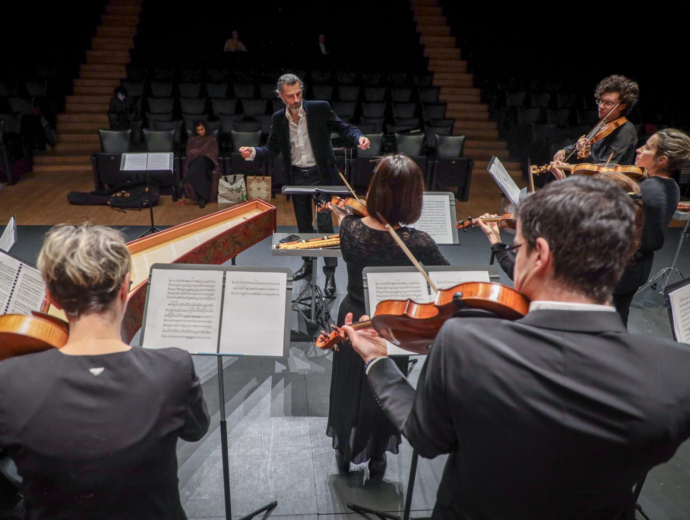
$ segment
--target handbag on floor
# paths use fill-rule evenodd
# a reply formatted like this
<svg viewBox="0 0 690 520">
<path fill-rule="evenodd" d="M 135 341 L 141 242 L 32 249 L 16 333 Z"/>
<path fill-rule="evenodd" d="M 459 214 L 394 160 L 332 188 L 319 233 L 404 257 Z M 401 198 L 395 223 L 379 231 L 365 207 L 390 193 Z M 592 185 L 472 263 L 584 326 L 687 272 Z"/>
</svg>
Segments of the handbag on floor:
<svg viewBox="0 0 690 520">
<path fill-rule="evenodd" d="M 236 204 L 247 200 L 247 191 L 243 175 L 220 176 L 218 188 L 218 204 Z"/>
<path fill-rule="evenodd" d="M 271 176 L 247 176 L 247 196 L 248 200 L 258 198 L 267 202 L 271 202 L 272 184 L 272 180 Z"/>
</svg>

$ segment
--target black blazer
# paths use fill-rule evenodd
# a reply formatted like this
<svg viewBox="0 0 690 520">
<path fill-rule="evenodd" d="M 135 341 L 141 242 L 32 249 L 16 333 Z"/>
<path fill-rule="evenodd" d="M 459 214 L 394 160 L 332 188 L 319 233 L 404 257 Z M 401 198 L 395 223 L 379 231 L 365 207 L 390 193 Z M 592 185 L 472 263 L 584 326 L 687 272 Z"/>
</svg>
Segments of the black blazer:
<svg viewBox="0 0 690 520">
<path fill-rule="evenodd" d="M 436 518 L 446 515 L 462 519 L 509 518 L 528 520 L 634 519 L 633 486 L 654 466 L 670 459 L 690 433 L 690 348 L 666 339 L 628 334 L 616 312 L 537 310 L 517 322 L 483 318 L 450 319 L 440 331 L 420 375 L 416 393 L 390 359 L 379 360 L 369 370 L 368 381 L 387 414 L 422 456 L 429 458 L 450 453 L 437 496 Z"/>
<path fill-rule="evenodd" d="M 303 107 L 306 113 L 309 137 L 316 162 L 324 183 L 329 184 L 339 184 L 339 177 L 335 166 L 336 162 L 331 143 L 331 131 L 335 130 L 344 138 L 349 139 L 354 145 L 358 144 L 359 139 L 363 134 L 355 127 L 340 120 L 326 101 L 309 101 L 303 100 Z M 266 146 L 256 148 L 256 160 L 261 161 L 269 160 L 281 153 L 288 182 L 290 182 L 291 169 L 292 165 L 289 126 L 289 122 L 285 114 L 285 108 L 273 114 L 271 131 Z"/>
</svg>

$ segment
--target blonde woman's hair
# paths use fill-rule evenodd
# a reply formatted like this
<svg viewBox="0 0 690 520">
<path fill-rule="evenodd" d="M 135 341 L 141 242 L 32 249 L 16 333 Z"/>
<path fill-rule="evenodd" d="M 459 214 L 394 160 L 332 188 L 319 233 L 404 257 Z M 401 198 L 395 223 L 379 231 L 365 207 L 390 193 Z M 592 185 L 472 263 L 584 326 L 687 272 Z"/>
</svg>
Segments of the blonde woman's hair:
<svg viewBox="0 0 690 520">
<path fill-rule="evenodd" d="M 672 173 L 690 162 L 690 137 L 685 133 L 679 130 L 671 128 L 667 128 L 658 131 L 655 135 L 657 136 L 657 156 L 666 156 L 668 159 L 668 165 L 667 170 Z"/>
<path fill-rule="evenodd" d="M 52 228 L 47 234 L 38 259 L 38 266 L 54 300 L 67 314 L 77 317 L 85 313 L 106 311 L 116 298 L 126 276 L 131 270 L 131 257 L 122 234 L 113 228 L 88 224 L 78 225 L 61 224 Z"/>
</svg>

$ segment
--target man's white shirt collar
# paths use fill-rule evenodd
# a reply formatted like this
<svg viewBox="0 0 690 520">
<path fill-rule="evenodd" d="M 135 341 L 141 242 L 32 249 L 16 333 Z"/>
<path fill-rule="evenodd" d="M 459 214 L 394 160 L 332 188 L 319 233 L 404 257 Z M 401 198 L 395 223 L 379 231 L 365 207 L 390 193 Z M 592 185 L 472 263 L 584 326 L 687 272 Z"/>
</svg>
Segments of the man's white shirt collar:
<svg viewBox="0 0 690 520">
<path fill-rule="evenodd" d="M 608 305 L 578 303 L 572 302 L 550 301 L 532 301 L 529 306 L 529 311 L 540 310 L 560 310 L 583 311 L 594 311 L 615 312 L 615 308 Z"/>
</svg>

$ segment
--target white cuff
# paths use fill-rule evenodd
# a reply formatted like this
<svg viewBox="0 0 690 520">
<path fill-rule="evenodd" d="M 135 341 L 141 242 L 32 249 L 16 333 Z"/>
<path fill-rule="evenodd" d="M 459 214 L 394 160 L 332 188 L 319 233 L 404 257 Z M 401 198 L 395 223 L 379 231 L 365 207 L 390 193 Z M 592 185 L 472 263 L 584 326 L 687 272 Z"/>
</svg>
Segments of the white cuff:
<svg viewBox="0 0 690 520">
<path fill-rule="evenodd" d="M 379 361 L 387 358 L 385 357 L 380 357 L 378 358 L 374 358 L 368 365 L 366 369 L 366 373 L 368 376 L 368 374 L 371 369 L 371 367 Z"/>
</svg>

